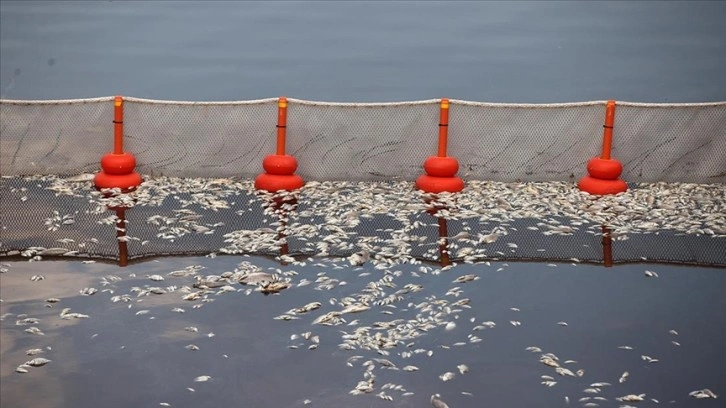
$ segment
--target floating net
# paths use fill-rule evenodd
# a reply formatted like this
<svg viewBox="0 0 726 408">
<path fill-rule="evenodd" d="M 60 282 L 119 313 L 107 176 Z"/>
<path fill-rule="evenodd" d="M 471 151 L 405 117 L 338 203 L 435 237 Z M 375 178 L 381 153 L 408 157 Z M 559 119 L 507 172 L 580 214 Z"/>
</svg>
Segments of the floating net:
<svg viewBox="0 0 726 408">
<path fill-rule="evenodd" d="M 252 179 L 262 172 L 262 159 L 275 150 L 277 99 L 237 102 L 170 102 L 125 98 L 124 148 L 135 155 L 144 182 L 135 192 L 103 194 L 94 188 L 92 178 L 112 144 L 113 97 L 70 101 L 1 101 L 0 256 L 36 259 L 61 256 L 132 260 L 167 255 L 264 254 L 289 262 L 316 256 L 345 257 L 351 265 L 373 258 L 393 264 L 424 262 L 485 262 L 491 260 L 549 260 L 553 262 L 669 262 L 726 266 L 726 126 L 726 103 L 688 104 L 642 104 L 618 102 L 612 154 L 624 164 L 623 176 L 631 188 L 621 195 L 597 197 L 579 191 L 574 182 L 584 174 L 588 160 L 599 153 L 605 101 L 542 105 L 494 104 L 451 100 L 448 153 L 460 161 L 459 175 L 468 183 L 461 193 L 432 196 L 416 190 L 411 182 L 421 175 L 424 160 L 435 153 L 440 100 L 377 104 L 343 104 L 288 100 L 287 151 L 299 161 L 297 172 L 307 183 L 300 191 L 278 195 L 255 191 Z"/>
<path fill-rule="evenodd" d="M 460 176 L 466 180 L 517 181 L 574 181 L 582 175 L 588 160 L 600 152 L 605 101 L 561 104 L 500 104 L 451 100 L 448 146 L 449 154 L 460 161 Z M 439 117 L 439 100 L 379 104 L 325 103 L 288 99 L 287 150 L 299 160 L 298 174 L 308 181 L 364 181 L 413 180 L 420 175 L 422 162 L 436 151 L 436 133 Z M 177 177 L 230 177 L 253 178 L 261 172 L 262 159 L 274 151 L 278 98 L 237 102 L 177 102 L 124 98 L 124 146 L 137 157 L 137 171 L 143 174 Z M 629 182 L 726 183 L 726 102 L 695 104 L 646 104 L 617 102 L 613 153 L 624 165 L 622 177 Z M 4 175 L 75 175 L 99 170 L 99 158 L 113 147 L 113 97 L 64 101 L 22 101 L 0 100 L 1 131 L 0 172 Z"/>
</svg>

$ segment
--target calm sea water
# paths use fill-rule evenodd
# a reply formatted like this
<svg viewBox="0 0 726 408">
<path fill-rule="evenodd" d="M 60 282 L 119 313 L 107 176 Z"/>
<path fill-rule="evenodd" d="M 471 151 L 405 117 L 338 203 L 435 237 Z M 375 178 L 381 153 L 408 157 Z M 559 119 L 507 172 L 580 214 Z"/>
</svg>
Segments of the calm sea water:
<svg viewBox="0 0 726 408">
<path fill-rule="evenodd" d="M 600 266 L 560 264 L 556 267 L 526 263 L 457 266 L 439 274 L 419 274 L 416 265 L 398 265 L 385 272 L 367 264 L 355 269 L 328 262 L 321 265 L 285 266 L 264 258 L 222 256 L 215 258 L 170 258 L 120 267 L 110 264 L 83 264 L 71 261 L 9 262 L 0 289 L 1 402 L 2 407 L 120 407 L 158 407 L 167 402 L 172 407 L 303 407 L 308 399 L 311 407 L 428 407 L 430 394 L 440 393 L 451 407 L 581 407 L 580 398 L 604 397 L 600 407 L 622 406 L 615 398 L 630 394 L 647 394 L 638 407 L 717 407 L 726 392 L 724 309 L 726 276 L 721 269 L 657 265 L 624 265 L 606 269 Z M 208 302 L 182 300 L 180 292 L 136 297 L 133 287 L 192 285 L 193 277 L 170 277 L 167 273 L 192 265 L 205 266 L 201 274 L 218 274 L 233 268 L 243 259 L 268 270 L 298 271 L 293 283 L 323 275 L 348 283 L 323 291 L 314 284 L 287 289 L 278 295 L 236 292 L 209 295 Z M 388 332 L 381 324 L 411 324 L 412 318 L 426 320 L 431 314 L 416 305 L 445 301 L 451 303 L 470 297 L 470 306 L 443 316 L 457 325 L 451 331 L 439 326 L 380 355 L 372 350 L 339 348 L 345 334 L 367 325 L 371 334 Z M 389 295 L 409 284 L 422 285 L 422 291 L 409 293 L 392 307 L 373 305 L 369 311 L 342 316 L 348 322 L 359 321 L 357 325 L 326 326 L 310 324 L 317 317 L 342 307 L 329 304 L 360 293 L 368 284 L 395 270 L 402 271 L 385 290 Z M 371 394 L 353 397 L 348 393 L 364 376 L 364 361 L 384 357 L 400 368 L 395 370 L 375 366 L 376 390 Z M 570 371 L 584 370 L 581 377 L 562 376 L 538 361 L 541 353 L 555 353 Z M 22 375 L 14 372 L 16 366 L 30 359 L 24 351 L 35 348 L 45 349 L 39 356 L 53 360 Z M 275 316 L 313 301 L 320 301 L 323 307 L 291 321 L 273 320 Z M 707 387 L 722 397 L 717 400 L 693 400 L 687 393 Z M 309 331 L 321 338 L 318 349 L 308 349 L 312 342 L 290 336 Z M 58 316 L 64 307 L 90 317 L 66 320 Z M 481 279 L 464 284 L 451 282 L 465 273 L 476 273 Z M 594 382 L 608 382 L 597 395 L 583 391 Z M 85 286 L 100 289 L 94 296 L 81 296 L 78 291 Z M 541 384 L 543 375 L 553 376 L 558 383 L 551 388 Z M 387 383 L 399 384 L 414 395 L 382 387 Z M 130 294 L 130 302 L 112 303 L 112 296 Z M 443 382 L 438 377 L 446 371 L 457 373 L 452 381 Z M 479 331 L 474 326 L 492 320 L 497 326 Z M 41 336 L 23 331 L 33 325 L 46 333 Z M 165 282 L 149 281 L 149 274 L 164 274 Z M 395 400 L 385 401 L 374 396 L 383 390 Z M 648 278 L 642 273 L 647 269 L 659 272 L 659 278 Z M 406 356 L 402 353 L 419 349 L 433 352 Z M 471 371 L 459 375 L 458 364 L 467 364 Z M 60 298 L 53 307 L 47 307 L 44 298 Z M 40 319 L 36 324 L 15 323 L 25 318 Z M 419 371 L 408 372 L 400 369 L 407 365 L 419 366 Z M 102 281 L 111 274 L 119 278 L 104 286 Z M 43 281 L 29 281 L 34 273 L 46 276 Z M 447 292 L 456 286 L 462 290 L 458 297 Z M 208 382 L 194 382 L 201 375 L 212 376 Z M 630 375 L 624 383 L 617 381 L 626 370 Z M 185 349 L 189 343 L 200 347 L 196 352 Z M 471 334 L 483 339 L 478 343 L 469 342 Z M 541 347 L 542 352 L 526 351 L 529 346 Z M 345 363 L 355 355 L 363 356 L 349 365 Z M 185 308 L 185 314 L 171 311 L 176 307 Z M 643 354 L 659 361 L 646 363 Z M 197 327 L 199 332 L 190 332 L 184 327 Z"/>
<path fill-rule="evenodd" d="M 55 99 L 93 97 L 117 94 L 160 99 L 185 100 L 243 100 L 284 95 L 298 98 L 331 101 L 395 101 L 447 97 L 480 101 L 517 102 L 556 102 L 610 99 L 658 102 L 693 102 L 726 100 L 726 2 L 413 2 L 288 2 L 56 1 L 52 2 L 4 1 L 0 3 L 0 93 L 4 99 Z"/>
</svg>

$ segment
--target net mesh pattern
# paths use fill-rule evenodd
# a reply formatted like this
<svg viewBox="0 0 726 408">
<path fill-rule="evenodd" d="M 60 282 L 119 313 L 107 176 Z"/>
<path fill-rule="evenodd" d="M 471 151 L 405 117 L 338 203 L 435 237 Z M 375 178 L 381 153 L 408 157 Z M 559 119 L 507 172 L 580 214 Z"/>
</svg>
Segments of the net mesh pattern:
<svg viewBox="0 0 726 408">
<path fill-rule="evenodd" d="M 501 181 L 525 181 L 574 180 L 582 175 L 589 159 L 599 154 L 604 114 L 604 104 L 598 104 L 552 108 L 526 108 L 513 105 L 483 106 L 459 104 L 452 102 L 449 123 L 449 155 L 460 161 L 460 174 L 466 179 L 475 179 Z"/>
<path fill-rule="evenodd" d="M 113 142 L 112 136 L 113 105 L 112 98 L 100 98 L 90 100 L 31 103 L 0 101 L 0 172 L 4 175 L 20 175 L 43 174 L 71 175 L 99 170 L 100 157 L 111 149 Z"/>
<path fill-rule="evenodd" d="M 352 264 L 368 256 L 395 262 L 440 261 L 443 253 L 456 262 L 500 260 L 604 261 L 602 225 L 612 227 L 613 262 L 652 261 L 726 265 L 726 186 L 726 103 L 694 104 L 657 104 L 617 103 L 612 154 L 624 164 L 623 178 L 630 183 L 630 191 L 613 198 L 594 199 L 578 191 L 573 183 L 584 174 L 588 160 L 600 153 L 605 102 L 541 105 L 493 104 L 451 100 L 447 154 L 460 160 L 459 175 L 467 180 L 467 187 L 447 204 L 447 209 L 433 217 L 428 199 L 412 187 L 426 157 L 436 155 L 440 100 L 374 104 L 344 104 L 288 100 L 286 152 L 298 158 L 297 172 L 307 183 L 282 218 L 250 181 L 262 171 L 262 159 L 276 150 L 277 99 L 233 102 L 179 102 L 124 99 L 124 150 L 133 153 L 145 181 L 124 205 L 124 223 L 93 188 L 92 174 L 99 170 L 100 158 L 113 148 L 113 98 L 64 101 L 0 101 L 0 256 L 68 256 L 117 259 L 120 255 L 117 234 L 122 233 L 131 259 L 162 255 L 245 254 L 312 256 L 347 256 Z M 440 237 L 441 219 L 446 221 L 446 236 Z"/>
<path fill-rule="evenodd" d="M 705 183 L 726 181 L 726 109 L 722 106 L 688 106 L 680 107 L 670 106 L 656 107 L 625 104 L 617 107 L 613 140 L 613 154 L 623 165 L 623 179 L 647 182 L 665 181 L 670 182 L 696 182 Z"/>
<path fill-rule="evenodd" d="M 298 158 L 298 172 L 305 180 L 347 180 L 351 181 L 400 179 L 412 180 L 421 174 L 423 160 L 436 153 L 436 131 L 438 120 L 438 104 L 434 102 L 427 104 L 385 106 L 381 105 L 320 105 L 298 104 L 291 102 L 288 109 L 287 136 L 287 152 Z"/>
<path fill-rule="evenodd" d="M 135 155 L 138 163 L 137 171 L 144 174 L 178 177 L 253 177 L 262 171 L 261 163 L 264 156 L 275 150 L 275 122 L 277 118 L 277 105 L 275 101 L 262 102 L 253 104 L 190 104 L 137 102 L 132 100 L 124 105 L 124 148 Z"/>
<path fill-rule="evenodd" d="M 589 159 L 600 154 L 605 107 L 604 101 L 563 104 L 496 104 L 451 100 L 449 124 L 448 155 L 459 159 L 461 177 L 467 180 L 518 181 L 573 181 L 583 176 Z M 344 180 L 353 181 L 414 180 L 422 173 L 422 161 L 437 152 L 439 100 L 378 104 L 324 103 L 290 99 L 288 107 L 286 152 L 297 157 L 299 174 L 307 181 Z M 260 173 L 262 159 L 276 150 L 277 99 L 233 102 L 177 102 L 124 98 L 124 149 L 137 157 L 137 171 L 143 174 L 182 177 L 253 177 Z M 699 104 L 644 104 L 617 102 L 612 155 L 624 164 L 623 179 L 629 182 L 667 182 L 726 183 L 726 102 Z M 101 156 L 113 147 L 113 98 L 63 101 L 0 101 L 2 124 L 1 142 L 2 175 L 73 174 L 98 170 Z"/>
<path fill-rule="evenodd" d="M 283 242 L 289 254 L 299 260 L 321 256 L 344 257 L 343 262 L 356 264 L 355 253 L 395 264 L 403 262 L 441 262 L 442 243 L 449 259 L 456 262 L 475 262 L 499 260 L 547 260 L 553 262 L 604 262 L 603 231 L 599 216 L 572 217 L 594 203 L 568 183 L 556 187 L 560 192 L 547 195 L 550 185 L 517 184 L 467 189 L 448 202 L 444 211 L 432 214 L 426 196 L 403 182 L 365 182 L 336 184 L 324 183 L 301 190 L 291 211 L 275 211 L 269 200 L 254 190 L 251 182 L 227 179 L 174 179 L 163 177 L 146 180 L 144 189 L 123 213 L 126 222 L 120 224 L 126 236 L 130 260 L 165 255 L 250 254 L 281 256 Z M 90 182 L 69 182 L 53 177 L 4 177 L 0 182 L 4 197 L 0 203 L 0 257 L 21 256 L 25 258 L 61 256 L 118 259 L 118 208 L 103 204 Z M 679 187 L 667 184 L 656 188 L 635 185 L 630 207 L 643 205 L 623 219 L 610 218 L 612 257 L 615 263 L 648 261 L 726 266 L 726 218 L 721 210 L 726 202 L 726 188 L 719 185 L 698 188 L 704 193 L 676 196 L 661 204 L 657 198 Z M 670 210 L 647 209 L 647 202 Z M 534 205 L 530 204 L 537 188 L 540 200 Z M 446 220 L 445 233 L 441 237 L 440 220 Z"/>
</svg>

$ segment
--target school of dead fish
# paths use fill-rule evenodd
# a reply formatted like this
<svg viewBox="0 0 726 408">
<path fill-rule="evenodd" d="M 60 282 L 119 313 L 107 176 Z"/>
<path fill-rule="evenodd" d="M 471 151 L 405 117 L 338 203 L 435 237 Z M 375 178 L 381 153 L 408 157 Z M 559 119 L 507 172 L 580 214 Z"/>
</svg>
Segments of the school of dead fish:
<svg viewBox="0 0 726 408">
<path fill-rule="evenodd" d="M 522 183 L 514 185 L 473 181 L 461 195 L 428 196 L 397 183 L 309 182 L 295 198 L 308 205 L 302 211 L 290 211 L 285 222 L 276 221 L 282 209 L 269 206 L 270 196 L 260 198 L 272 228 L 225 232 L 226 245 L 216 253 L 239 254 L 279 250 L 285 239 L 297 236 L 315 251 L 315 259 L 280 255 L 277 260 L 293 266 L 311 263 L 320 268 L 361 270 L 360 266 L 370 262 L 380 274 L 360 292 L 323 302 L 315 301 L 287 310 L 273 319 L 284 321 L 307 319 L 312 327 L 335 326 L 340 334 L 338 348 L 356 354 L 345 360 L 348 367 L 360 367 L 362 377 L 349 392 L 353 395 L 371 394 L 388 401 L 414 394 L 401 384 L 379 382 L 386 370 L 416 372 L 420 367 L 406 362 L 417 356 L 432 356 L 435 350 L 416 346 L 419 338 L 456 329 L 460 313 L 470 307 L 471 299 L 463 297 L 467 283 L 480 279 L 476 274 L 463 274 L 453 279 L 454 286 L 445 293 L 414 300 L 413 295 L 424 287 L 411 283 L 401 286 L 395 281 L 403 275 L 395 266 L 405 263 L 419 265 L 413 276 L 453 274 L 455 265 L 432 267 L 411 256 L 411 246 L 427 244 L 427 236 L 416 234 L 417 229 L 432 223 L 415 216 L 426 210 L 437 210 L 437 216 L 497 224 L 483 234 L 474 235 L 469 227 L 442 242 L 460 263 L 484 263 L 502 253 L 488 254 L 485 246 L 506 238 L 511 221 L 522 218 L 537 218 L 543 221 L 528 229 L 547 235 L 570 235 L 582 228 L 596 235 L 601 224 L 610 226 L 614 239 L 627 239 L 629 234 L 650 233 L 668 229 L 681 234 L 709 235 L 717 239 L 726 238 L 726 222 L 723 192 L 692 184 L 655 184 L 616 196 L 596 198 L 582 193 L 568 183 Z M 226 179 L 172 179 L 163 177 L 146 181 L 136 192 L 105 197 L 90 190 L 83 196 L 83 184 L 50 176 L 43 176 L 57 196 L 87 197 L 96 207 L 88 213 L 97 215 L 100 224 L 117 225 L 115 216 L 101 217 L 107 205 L 159 206 L 172 196 L 184 206 L 169 216 L 156 215 L 145 222 L 158 227 L 157 239 L 173 242 L 191 234 L 209 235 L 224 227 L 224 223 L 203 223 L 203 214 L 188 208 L 194 204 L 206 212 L 235 207 L 234 197 L 251 191 L 251 183 Z M 181 270 L 145 276 L 152 283 L 133 287 L 129 294 L 114 294 L 112 287 L 122 278 L 112 275 L 101 278 L 100 284 L 113 302 L 131 303 L 150 295 L 178 296 L 181 302 L 191 302 L 194 310 L 227 293 L 278 295 L 285 289 L 309 286 L 322 293 L 348 284 L 322 271 L 315 276 L 298 277 L 294 269 L 267 271 L 245 260 L 232 271 L 205 275 L 201 266 L 193 265 Z M 532 345 L 525 350 L 539 355 L 539 362 L 553 370 L 551 375 L 541 375 L 541 384 L 555 388 L 558 383 L 587 375 L 574 359 L 565 359 Z M 611 382 L 597 380 L 582 390 L 581 406 L 594 407 L 612 400 L 622 403 L 645 401 L 646 393 L 604 396 L 611 386 L 627 382 L 630 374 L 626 371 Z M 95 237 L 78 242 L 66 237 L 56 241 L 65 247 L 31 247 L 16 252 L 30 260 L 41 260 L 43 256 L 82 256 L 84 249 L 99 242 Z M 367 218 L 384 214 L 402 223 L 402 228 L 386 230 L 391 238 L 357 235 L 352 230 Z M 459 342 L 438 345 L 442 349 L 471 346 L 482 341 L 476 332 L 494 329 L 497 323 L 470 318 L 471 332 Z M 323 340 L 322 332 L 307 331 L 290 335 L 289 349 L 317 349 Z M 43 222 L 49 232 L 58 232 L 78 221 L 79 211 L 65 215 L 55 211 Z M 436 376 L 444 383 L 469 373 L 469 367 L 463 362 Z M 17 326 L 30 325 L 24 332 L 43 336 L 38 319 L 18 316 Z M 17 366 L 16 372 L 23 373 L 52 361 L 38 356 Z M 64 307 L 60 319 L 87 319 L 91 316 Z M 718 398 L 716 394 L 707 388 L 689 393 L 693 399 Z M 363 326 L 355 315 L 377 313 L 383 317 Z M 431 405 L 437 408 L 449 406 L 437 392 L 431 396 Z M 319 259 L 347 252 L 340 263 Z M 98 293 L 99 289 L 86 287 L 79 290 L 84 297 Z M 127 234 L 125 241 L 143 246 L 148 243 Z M 192 193 L 188 202 L 173 195 L 180 191 Z M 212 381 L 210 375 L 197 375 L 193 382 Z M 316 217 L 317 224 L 303 224 L 302 217 Z M 658 358 L 641 355 L 645 363 L 658 363 Z M 46 300 L 48 308 L 63 300 L 51 297 Z M 178 285 L 154 286 L 175 278 Z M 645 270 L 645 277 L 659 277 L 656 271 Z M 137 316 L 149 314 L 148 308 L 134 311 Z M 511 252 L 519 248 L 515 242 L 506 243 Z M 187 344 L 186 350 L 199 351 L 197 344 Z M 30 280 L 38 283 L 46 278 L 36 274 Z M 44 349 L 30 349 L 28 355 L 43 353 Z M 185 314 L 185 307 L 175 307 L 172 311 Z M 562 225 L 561 217 L 570 218 L 570 225 Z M 523 325 L 519 320 L 510 320 L 512 327 Z M 372 275 L 368 272 L 359 272 L 357 279 Z M 197 327 L 187 327 L 187 331 L 198 333 Z M 280 198 L 289 200 L 291 193 L 285 193 Z M 435 257 L 435 244 L 428 253 Z M 405 311 L 409 317 L 394 317 Z"/>
</svg>

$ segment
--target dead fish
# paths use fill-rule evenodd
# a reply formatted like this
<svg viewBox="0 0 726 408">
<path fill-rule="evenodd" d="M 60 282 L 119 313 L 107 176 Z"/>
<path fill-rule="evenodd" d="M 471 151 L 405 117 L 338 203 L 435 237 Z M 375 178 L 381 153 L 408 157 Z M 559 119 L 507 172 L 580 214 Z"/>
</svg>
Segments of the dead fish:
<svg viewBox="0 0 726 408">
<path fill-rule="evenodd" d="M 477 280 L 480 278 L 475 274 L 468 274 L 460 276 L 453 281 L 453 283 L 463 283 Z"/>
<path fill-rule="evenodd" d="M 357 313 L 369 310 L 371 308 L 370 307 L 364 304 L 359 303 L 355 303 L 348 306 L 341 311 L 341 313 L 345 314 L 346 313 Z"/>
<path fill-rule="evenodd" d="M 637 395 L 633 394 L 629 394 L 621 397 L 615 398 L 619 401 L 624 402 L 635 402 L 644 401 L 646 395 L 645 393 Z"/>
<path fill-rule="evenodd" d="M 700 399 L 711 398 L 715 399 L 719 397 L 709 389 L 703 389 L 701 390 L 696 390 L 689 393 L 689 396 L 696 399 Z"/>
<path fill-rule="evenodd" d="M 449 408 L 448 404 L 442 400 L 440 394 L 436 394 L 432 395 L 430 399 L 431 405 L 435 408 Z"/>
<path fill-rule="evenodd" d="M 468 372 L 469 370 L 468 366 L 464 364 L 459 364 L 461 365 L 457 365 L 457 368 L 462 375 Z"/>
<path fill-rule="evenodd" d="M 88 296 L 90 296 L 98 292 L 98 290 L 94 288 L 85 287 L 79 291 L 81 295 Z"/>
<path fill-rule="evenodd" d="M 267 284 L 276 280 L 275 276 L 268 273 L 262 272 L 252 272 L 244 275 L 238 278 L 238 283 L 245 285 L 262 285 Z"/>
<path fill-rule="evenodd" d="M 644 273 L 646 277 L 659 277 L 657 273 L 653 271 L 647 270 Z"/>
<path fill-rule="evenodd" d="M 446 372 L 439 376 L 439 378 L 444 382 L 452 380 L 454 377 L 455 379 L 455 374 L 452 372 Z"/>
<path fill-rule="evenodd" d="M 259 291 L 263 293 L 264 294 L 273 294 L 278 293 L 283 290 L 289 287 L 291 285 L 287 283 L 280 281 L 275 281 L 277 282 L 272 282 L 264 286 L 260 287 Z"/>
<path fill-rule="evenodd" d="M 202 375 L 197 377 L 193 380 L 196 382 L 206 382 L 213 378 L 212 377 L 207 375 Z"/>
<path fill-rule="evenodd" d="M 52 361 L 52 360 L 47 359 L 42 357 L 38 357 L 28 361 L 23 364 L 26 365 L 34 367 L 40 367 L 45 365 Z"/>
</svg>

